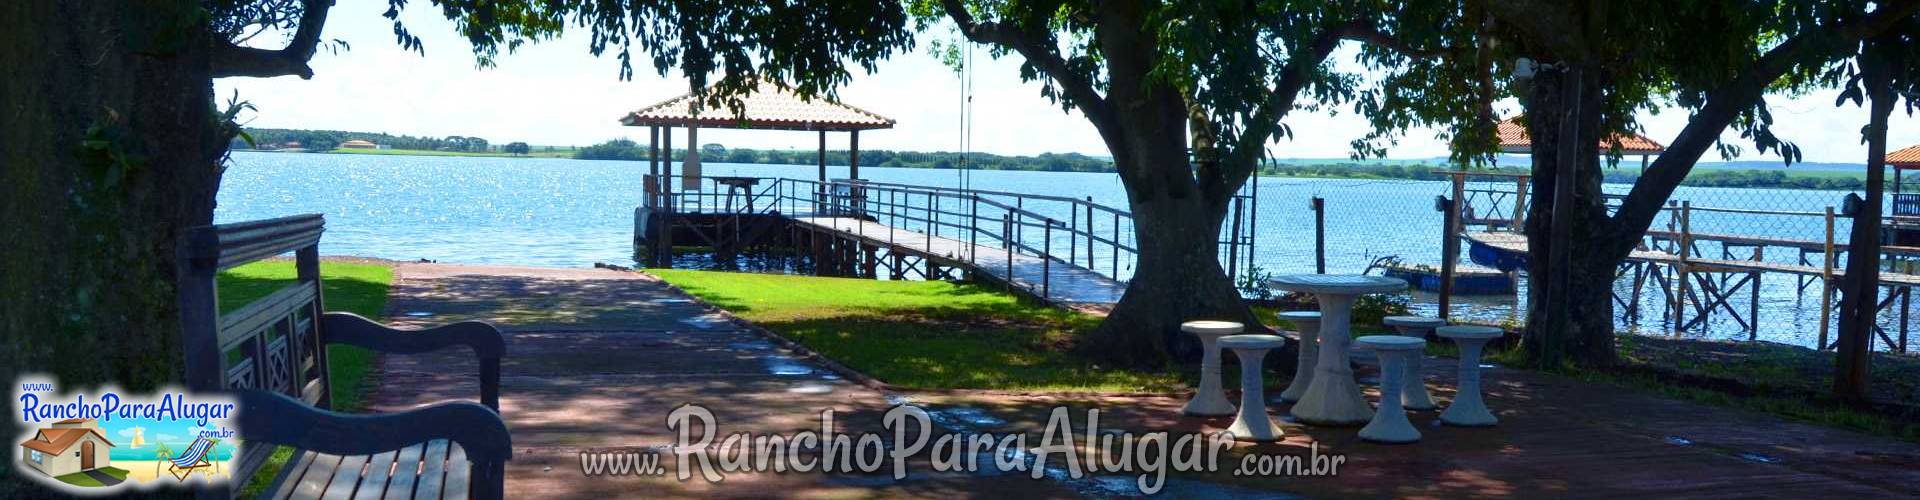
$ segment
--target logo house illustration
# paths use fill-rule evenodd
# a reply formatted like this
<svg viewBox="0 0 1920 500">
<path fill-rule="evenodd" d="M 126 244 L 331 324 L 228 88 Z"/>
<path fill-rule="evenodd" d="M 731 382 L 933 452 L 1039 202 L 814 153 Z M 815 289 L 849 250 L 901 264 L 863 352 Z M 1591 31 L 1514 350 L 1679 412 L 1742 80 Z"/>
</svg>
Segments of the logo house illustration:
<svg viewBox="0 0 1920 500">
<path fill-rule="evenodd" d="M 38 429 L 30 439 L 21 443 L 21 462 L 30 468 L 52 477 L 58 477 L 111 467 L 110 449 L 116 446 L 101 433 L 96 418 L 73 418 L 54 422 L 48 427 Z"/>
</svg>

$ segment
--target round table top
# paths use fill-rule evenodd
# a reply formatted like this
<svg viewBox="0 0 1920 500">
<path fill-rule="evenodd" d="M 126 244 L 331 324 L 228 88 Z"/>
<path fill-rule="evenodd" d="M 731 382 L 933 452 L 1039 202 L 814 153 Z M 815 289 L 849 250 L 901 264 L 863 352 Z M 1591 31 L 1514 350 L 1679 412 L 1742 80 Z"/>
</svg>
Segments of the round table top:
<svg viewBox="0 0 1920 500">
<path fill-rule="evenodd" d="M 1433 328 L 1434 327 L 1446 326 L 1446 321 L 1442 319 L 1419 316 L 1389 316 L 1382 319 L 1382 323 L 1388 326 L 1402 326 L 1425 327 Z"/>
<path fill-rule="evenodd" d="M 1218 340 L 1218 347 L 1229 349 L 1275 349 L 1283 347 L 1285 343 L 1285 338 L 1276 335 L 1256 334 L 1249 334 L 1245 335 L 1234 335 L 1222 337 Z"/>
<path fill-rule="evenodd" d="M 1266 281 L 1268 287 L 1287 291 L 1317 294 L 1341 294 L 1354 295 L 1405 291 L 1409 285 L 1402 279 L 1365 275 L 1343 275 L 1299 274 L 1274 277 Z"/>
<path fill-rule="evenodd" d="M 1278 317 L 1282 319 L 1293 320 L 1317 320 L 1321 318 L 1321 313 L 1318 311 L 1287 311 L 1278 313 Z"/>
<path fill-rule="evenodd" d="M 1202 321 L 1191 321 L 1182 323 L 1181 329 L 1188 333 L 1206 335 L 1217 335 L 1236 334 L 1243 331 L 1245 326 L 1240 323 L 1224 321 L 1200 320 Z"/>
<path fill-rule="evenodd" d="M 1371 335 L 1369 336 L 1361 337 L 1354 342 L 1356 346 L 1378 350 L 1412 350 L 1423 349 L 1426 342 L 1422 339 L 1411 337 L 1395 335 Z"/>
<path fill-rule="evenodd" d="M 1484 339 L 1500 337 L 1504 335 L 1504 331 L 1496 327 L 1468 325 L 1443 326 L 1436 329 L 1436 334 L 1441 337 L 1448 338 L 1463 338 Z"/>
</svg>

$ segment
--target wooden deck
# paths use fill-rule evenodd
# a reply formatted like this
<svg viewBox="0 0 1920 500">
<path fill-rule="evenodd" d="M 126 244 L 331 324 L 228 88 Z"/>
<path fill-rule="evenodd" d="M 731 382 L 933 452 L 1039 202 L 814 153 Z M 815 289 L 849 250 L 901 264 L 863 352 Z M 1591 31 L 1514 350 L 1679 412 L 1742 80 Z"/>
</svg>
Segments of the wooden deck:
<svg viewBox="0 0 1920 500">
<path fill-rule="evenodd" d="M 797 223 L 862 241 L 868 244 L 912 254 L 932 256 L 950 265 L 960 266 L 996 281 L 1009 283 L 1048 302 L 1069 306 L 1090 305 L 1110 305 L 1118 302 L 1128 285 L 1086 268 L 1057 259 L 1051 259 L 1015 252 L 1010 255 L 1007 249 L 894 227 L 872 221 L 846 217 L 815 217 L 802 216 L 792 218 Z"/>
<path fill-rule="evenodd" d="M 1716 272 L 1770 272 L 1809 276 L 1821 276 L 1824 270 L 1819 266 L 1755 260 L 1728 259 L 1689 258 L 1684 262 L 1696 270 L 1710 270 Z M 1521 234 L 1498 232 L 1474 232 L 1465 234 L 1464 238 L 1472 242 L 1490 246 L 1505 252 L 1527 253 L 1527 237 Z M 1628 257 L 1629 261 L 1668 265 L 1680 263 L 1681 259 L 1677 255 L 1659 251 L 1635 250 Z M 1883 286 L 1897 286 L 1920 287 L 1920 275 L 1886 271 L 1879 272 L 1880 281 Z M 1844 270 L 1836 268 L 1831 274 L 1835 280 L 1844 277 Z M 1840 260 L 1836 259 L 1836 265 L 1841 264 Z"/>
</svg>

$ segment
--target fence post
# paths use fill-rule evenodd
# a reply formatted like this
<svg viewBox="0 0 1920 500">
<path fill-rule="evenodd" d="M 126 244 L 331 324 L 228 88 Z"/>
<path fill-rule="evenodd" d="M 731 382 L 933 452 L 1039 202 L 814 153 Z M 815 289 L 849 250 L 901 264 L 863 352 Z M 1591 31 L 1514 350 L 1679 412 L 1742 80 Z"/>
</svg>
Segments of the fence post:
<svg viewBox="0 0 1920 500">
<path fill-rule="evenodd" d="M 1680 232 L 1678 240 L 1678 262 L 1676 266 L 1676 273 L 1678 277 L 1677 292 L 1674 305 L 1674 327 L 1673 336 L 1678 337 L 1685 326 L 1684 317 L 1684 309 L 1689 288 L 1689 282 L 1690 270 L 1688 264 L 1691 251 L 1690 216 L 1690 199 L 1681 202 L 1680 221 Z"/>
<path fill-rule="evenodd" d="M 1310 206 L 1315 216 L 1315 251 L 1316 273 L 1321 274 L 1326 274 L 1325 253 L 1324 208 L 1324 199 L 1318 196 L 1311 197 Z M 1238 215 L 1236 211 L 1236 232 Z"/>
<path fill-rule="evenodd" d="M 1093 211 L 1093 200 L 1090 195 L 1086 197 L 1087 204 L 1085 204 L 1086 220 L 1087 225 L 1086 234 L 1088 242 L 1087 251 L 1088 264 L 1087 267 L 1090 271 L 1096 269 L 1094 254 L 1096 243 L 1094 232 Z"/>
<path fill-rule="evenodd" d="M 1043 232 L 1042 270 L 1042 299 L 1050 299 L 1050 273 L 1051 253 L 1051 235 L 1052 229 L 1056 222 L 1053 219 L 1049 218 L 1045 220 Z"/>
<path fill-rule="evenodd" d="M 1460 243 L 1457 233 L 1459 208 L 1458 199 L 1449 200 L 1446 196 L 1436 196 L 1435 208 L 1442 213 L 1443 219 L 1441 271 L 1438 302 L 1438 315 L 1440 319 L 1445 320 L 1450 318 L 1451 295 L 1453 290 L 1453 282 L 1458 260 Z"/>
<path fill-rule="evenodd" d="M 1834 236 L 1835 222 L 1835 212 L 1833 206 L 1827 206 L 1825 210 L 1825 240 L 1821 280 L 1822 287 L 1821 298 L 1820 320 L 1816 350 L 1825 350 L 1828 346 L 1829 332 L 1831 317 L 1832 278 L 1834 263 L 1835 240 Z"/>
<path fill-rule="evenodd" d="M 1068 264 L 1073 265 L 1075 256 L 1078 254 L 1077 238 L 1072 237 L 1072 232 L 1078 225 L 1080 211 L 1071 205 L 1069 205 L 1070 223 L 1068 227 L 1069 233 L 1069 253 Z"/>
<path fill-rule="evenodd" d="M 1003 228 L 1002 239 L 1006 252 L 1005 258 L 1006 272 L 1006 282 L 1010 289 L 1015 286 L 1014 281 L 1013 265 L 1014 257 L 1014 246 L 1009 238 L 1013 227 L 1013 212 L 1009 211 L 1003 218 Z"/>
<path fill-rule="evenodd" d="M 978 247 L 977 243 L 979 218 L 978 212 L 979 204 L 979 197 L 977 193 L 971 195 L 971 204 L 968 228 L 970 229 L 969 244 L 967 251 L 969 263 L 974 264 L 977 268 L 977 260 L 975 257 Z"/>
<path fill-rule="evenodd" d="M 1118 280 L 1117 268 L 1119 259 L 1118 258 L 1120 248 L 1119 244 L 1120 234 L 1120 216 L 1117 212 L 1113 214 L 1113 231 L 1112 260 L 1110 264 L 1111 276 Z"/>
</svg>

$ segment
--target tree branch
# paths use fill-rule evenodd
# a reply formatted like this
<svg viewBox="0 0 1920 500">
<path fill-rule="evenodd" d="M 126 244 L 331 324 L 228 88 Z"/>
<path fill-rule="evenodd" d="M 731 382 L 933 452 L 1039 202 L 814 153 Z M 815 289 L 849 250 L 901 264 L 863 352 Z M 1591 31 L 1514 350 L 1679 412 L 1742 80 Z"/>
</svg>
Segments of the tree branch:
<svg viewBox="0 0 1920 500">
<path fill-rule="evenodd" d="M 1078 108 L 1098 127 L 1112 126 L 1113 113 L 1107 100 L 1096 91 L 1090 81 L 1070 69 L 1049 36 L 1019 27 L 998 22 L 976 22 L 961 0 L 942 0 L 942 7 L 967 38 L 977 43 L 1002 46 L 1016 51 L 1059 85 L 1073 105 Z"/>
<path fill-rule="evenodd" d="M 1647 168 L 1645 174 L 1636 182 L 1613 218 L 1619 237 L 1610 239 L 1614 245 L 1606 249 L 1610 254 L 1623 256 L 1630 252 L 1648 226 L 1701 156 L 1742 111 L 1754 105 L 1772 83 L 1781 77 L 1810 52 L 1821 48 L 1852 44 L 1890 29 L 1894 24 L 1920 11 L 1920 0 L 1890 0 L 1881 3 L 1872 16 L 1794 37 L 1770 50 L 1733 80 L 1709 92 L 1704 106 L 1697 112 L 1664 153 Z"/>
<path fill-rule="evenodd" d="M 1293 54 L 1281 70 L 1281 77 L 1263 105 L 1256 111 L 1238 138 L 1228 158 L 1223 159 L 1223 170 L 1219 185 L 1209 186 L 1209 194 L 1235 192 L 1256 167 L 1266 144 L 1279 129 L 1281 120 L 1294 108 L 1294 102 L 1310 80 L 1314 69 L 1324 62 L 1343 39 L 1370 28 L 1357 21 L 1322 31 L 1306 49 L 1304 54 Z"/>
<path fill-rule="evenodd" d="M 308 80 L 314 75 L 308 63 L 317 50 L 328 12 L 333 5 L 333 0 L 302 0 L 303 10 L 298 28 L 287 46 L 278 50 L 272 50 L 238 46 L 227 40 L 218 41 L 212 59 L 213 77 L 271 77 L 295 75 Z"/>
</svg>

